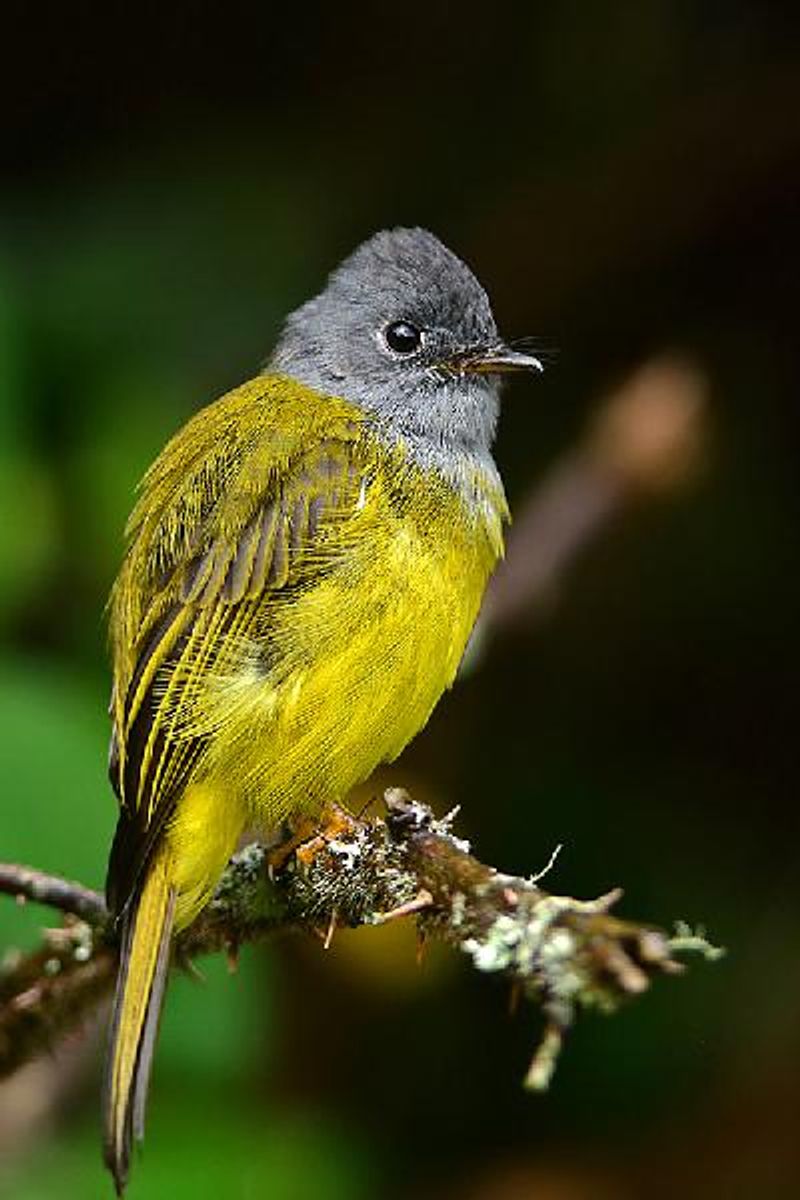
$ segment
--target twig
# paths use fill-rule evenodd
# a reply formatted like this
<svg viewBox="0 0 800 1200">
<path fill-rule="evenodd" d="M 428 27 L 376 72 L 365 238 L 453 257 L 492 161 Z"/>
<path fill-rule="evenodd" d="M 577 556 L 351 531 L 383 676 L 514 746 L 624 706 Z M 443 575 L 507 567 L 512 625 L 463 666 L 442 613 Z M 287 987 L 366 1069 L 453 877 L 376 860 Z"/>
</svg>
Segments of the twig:
<svg viewBox="0 0 800 1200">
<path fill-rule="evenodd" d="M 12 1074 L 16 1069 L 43 1052 L 55 1047 L 64 1035 L 83 1025 L 112 986 L 116 972 L 116 954 L 88 925 L 73 918 L 63 928 L 45 931 L 44 945 L 32 954 L 24 956 L 7 955 L 0 976 L 0 1078 Z"/>
<path fill-rule="evenodd" d="M 175 961 L 186 963 L 197 955 L 219 950 L 233 955 L 240 944 L 290 929 L 329 934 L 333 925 L 357 927 L 413 913 L 423 936 L 438 936 L 467 954 L 477 969 L 506 977 L 524 997 L 540 1006 L 547 1022 L 544 1040 L 528 1072 L 528 1086 L 546 1087 L 564 1036 L 581 1008 L 595 1007 L 610 1012 L 625 998 L 643 992 L 653 974 L 679 972 L 673 953 L 682 950 L 712 951 L 704 937 L 681 930 L 675 941 L 654 928 L 617 919 L 608 912 L 622 894 L 617 890 L 590 902 L 547 894 L 532 880 L 504 874 L 478 861 L 451 831 L 451 819 L 437 821 L 430 809 L 395 788 L 385 794 L 386 818 L 370 820 L 355 818 L 337 808 L 319 834 L 279 858 L 256 842 L 233 857 L 211 903 L 175 944 Z M 79 886 L 23 868 L 0 867 L 4 890 L 81 914 L 66 917 L 63 928 L 46 931 L 44 945 L 32 955 L 8 958 L 0 974 L 0 1076 L 9 1073 L 82 1023 L 112 986 L 116 960 L 114 936 L 101 895 Z"/>
<path fill-rule="evenodd" d="M 29 900 L 70 913 L 94 924 L 102 922 L 106 914 L 105 902 L 99 894 L 77 883 L 27 867 L 15 864 L 0 863 L 0 892 L 15 897 L 22 902 Z"/>
</svg>

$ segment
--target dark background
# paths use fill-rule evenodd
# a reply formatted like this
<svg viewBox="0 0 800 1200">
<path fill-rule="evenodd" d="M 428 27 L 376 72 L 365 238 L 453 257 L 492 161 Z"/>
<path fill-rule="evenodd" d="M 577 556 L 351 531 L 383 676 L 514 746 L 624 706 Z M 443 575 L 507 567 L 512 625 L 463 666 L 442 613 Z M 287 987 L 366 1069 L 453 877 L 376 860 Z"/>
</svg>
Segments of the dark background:
<svg viewBox="0 0 800 1200">
<path fill-rule="evenodd" d="M 174 981 L 161 1040 L 146 1145 L 129 1193 L 137 1197 L 433 1198 L 475 1200 L 794 1196 L 800 1187 L 796 767 L 798 432 L 798 203 L 800 199 L 800 44 L 791 4 L 641 0 L 629 3 L 338 6 L 136 5 L 4 6 L 1 87 L 0 298 L 0 855 L 100 884 L 115 808 L 105 777 L 107 671 L 102 616 L 136 479 L 173 429 L 196 408 L 259 369 L 285 312 L 319 287 L 327 270 L 364 235 L 391 224 L 427 224 L 476 268 L 509 335 L 532 334 L 559 353 L 543 380 L 514 386 L 497 449 L 513 508 L 571 448 L 605 393 L 653 353 L 689 353 L 709 380 L 701 465 L 680 486 L 624 510 L 574 563 L 545 613 L 494 640 L 482 662 L 443 703 L 423 735 L 386 776 L 445 809 L 461 803 L 460 827 L 488 862 L 530 873 L 566 843 L 548 886 L 585 897 L 623 883 L 625 915 L 704 922 L 730 956 L 666 982 L 611 1021 L 587 1016 L 571 1041 L 549 1096 L 529 1097 L 519 1086 L 538 1028 L 528 1011 L 508 1019 L 505 990 L 442 951 L 417 970 L 411 930 L 342 934 L 327 957 L 314 943 L 287 942 L 246 951 L 237 977 L 217 961 L 202 965 L 208 982 Z M 24 1072 L 0 1091 L 0 1188 L 16 1200 L 109 1196 L 97 1149 L 100 1035 L 90 1036 Z M 30 944 L 44 915 L 0 907 L 1 946 Z"/>
</svg>

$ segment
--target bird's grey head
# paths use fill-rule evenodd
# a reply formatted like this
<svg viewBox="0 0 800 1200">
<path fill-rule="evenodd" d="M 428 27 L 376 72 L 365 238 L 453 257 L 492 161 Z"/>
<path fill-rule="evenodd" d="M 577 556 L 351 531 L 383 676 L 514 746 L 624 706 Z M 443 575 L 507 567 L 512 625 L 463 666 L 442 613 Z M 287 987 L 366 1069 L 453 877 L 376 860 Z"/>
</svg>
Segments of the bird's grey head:
<svg viewBox="0 0 800 1200">
<path fill-rule="evenodd" d="M 422 229 L 397 229 L 378 233 L 360 246 L 332 273 L 323 292 L 289 315 L 269 368 L 288 374 L 318 391 L 347 398 L 375 416 L 390 436 L 399 437 L 424 458 L 457 453 L 488 457 L 496 423 L 501 375 L 507 371 L 542 368 L 537 359 L 505 346 L 499 339 L 488 297 L 470 269 L 432 234 Z"/>
</svg>

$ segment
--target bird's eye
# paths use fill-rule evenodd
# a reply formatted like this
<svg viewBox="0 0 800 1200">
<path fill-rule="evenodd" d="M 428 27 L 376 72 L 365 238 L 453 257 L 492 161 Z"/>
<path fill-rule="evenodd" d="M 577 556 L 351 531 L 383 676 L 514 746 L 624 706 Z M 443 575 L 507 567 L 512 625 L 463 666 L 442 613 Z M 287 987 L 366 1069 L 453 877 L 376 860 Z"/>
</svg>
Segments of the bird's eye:
<svg viewBox="0 0 800 1200">
<path fill-rule="evenodd" d="M 422 331 L 413 324 L 407 321 L 397 321 L 390 324 L 385 328 L 384 335 L 387 346 L 395 353 L 406 355 L 414 353 L 420 348 L 422 341 Z"/>
</svg>

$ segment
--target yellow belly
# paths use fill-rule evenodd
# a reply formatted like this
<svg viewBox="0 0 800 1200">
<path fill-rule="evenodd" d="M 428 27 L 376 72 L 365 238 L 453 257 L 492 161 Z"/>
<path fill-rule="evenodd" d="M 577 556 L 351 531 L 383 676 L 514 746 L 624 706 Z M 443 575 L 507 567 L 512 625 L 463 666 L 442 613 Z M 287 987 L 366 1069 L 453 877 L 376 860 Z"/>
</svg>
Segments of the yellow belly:
<svg viewBox="0 0 800 1200">
<path fill-rule="evenodd" d="M 478 609 L 485 579 L 458 577 L 448 556 L 427 553 L 409 537 L 397 536 L 360 582 L 343 589 L 335 578 L 300 600 L 292 610 L 287 635 L 294 627 L 303 646 L 311 628 L 317 631 L 315 652 L 306 664 L 299 660 L 283 682 L 254 700 L 275 713 L 266 738 L 272 745 L 253 746 L 254 755 L 245 771 L 247 797 L 254 816 L 269 823 L 291 811 L 315 811 L 327 801 L 340 800 L 379 763 L 393 759 L 426 722 L 442 691 L 452 683 Z"/>
<path fill-rule="evenodd" d="M 488 525 L 467 512 L 454 493 L 427 506 L 425 519 L 411 521 L 399 514 L 380 485 L 375 484 L 352 528 L 342 566 L 311 586 L 272 600 L 264 616 L 264 636 L 254 641 L 237 670 L 224 678 L 210 680 L 202 708 L 217 732 L 204 759 L 202 772 L 180 801 L 170 833 L 178 890 L 178 925 L 188 923 L 208 897 L 242 828 L 252 826 L 270 829 L 289 815 L 316 812 L 328 802 L 340 801 L 380 763 L 395 758 L 426 722 L 443 691 L 452 683 L 478 611 L 487 578 L 500 551 L 499 520 Z"/>
</svg>

